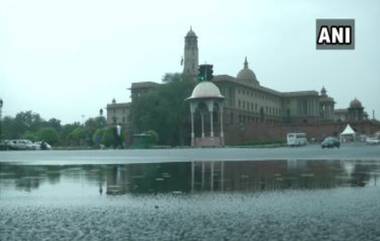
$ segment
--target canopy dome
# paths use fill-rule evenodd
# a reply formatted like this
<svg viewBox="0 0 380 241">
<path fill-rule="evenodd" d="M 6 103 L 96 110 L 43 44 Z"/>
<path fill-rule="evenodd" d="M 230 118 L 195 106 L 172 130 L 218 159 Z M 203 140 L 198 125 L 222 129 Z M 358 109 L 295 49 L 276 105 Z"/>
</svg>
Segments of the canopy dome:
<svg viewBox="0 0 380 241">
<path fill-rule="evenodd" d="M 211 98 L 224 98 L 224 96 L 222 96 L 218 87 L 213 83 L 209 81 L 203 81 L 198 84 L 197 84 L 195 88 L 193 89 L 192 94 L 188 99 Z"/>
<path fill-rule="evenodd" d="M 362 104 L 359 100 L 355 98 L 355 99 L 350 102 L 350 108 L 362 108 Z"/>
<path fill-rule="evenodd" d="M 244 64 L 244 68 L 242 70 L 241 69 L 237 75 L 237 79 L 240 80 L 248 82 L 252 82 L 256 84 L 259 84 L 256 77 L 254 73 L 248 66 L 247 58 L 246 56 Z"/>
</svg>

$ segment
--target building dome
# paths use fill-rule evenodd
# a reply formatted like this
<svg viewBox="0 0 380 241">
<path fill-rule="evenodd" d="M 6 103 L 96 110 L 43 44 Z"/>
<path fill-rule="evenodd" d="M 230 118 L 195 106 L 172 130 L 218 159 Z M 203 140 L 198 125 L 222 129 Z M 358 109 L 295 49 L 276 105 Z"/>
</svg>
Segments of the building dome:
<svg viewBox="0 0 380 241">
<path fill-rule="evenodd" d="M 256 84 L 258 84 L 258 82 L 254 73 L 251 69 L 249 69 L 248 65 L 247 58 L 245 58 L 244 67 L 237 75 L 237 79 L 240 80 L 248 82 L 252 82 Z"/>
<path fill-rule="evenodd" d="M 193 89 L 192 94 L 188 99 L 210 98 L 224 98 L 221 94 L 219 88 L 213 83 L 209 81 L 203 81 L 198 84 L 197 84 L 195 88 Z"/>
<path fill-rule="evenodd" d="M 190 27 L 190 29 L 186 36 L 187 37 L 197 37 L 195 33 L 192 29 L 192 27 Z"/>
<path fill-rule="evenodd" d="M 243 69 L 238 73 L 237 78 L 243 80 L 256 80 L 256 77 L 253 71 L 249 69 Z"/>
<path fill-rule="evenodd" d="M 321 95 L 323 96 L 327 96 L 327 92 L 324 86 L 323 86 L 321 90 Z"/>
<path fill-rule="evenodd" d="M 362 103 L 356 98 L 350 102 L 350 108 L 362 108 Z"/>
</svg>

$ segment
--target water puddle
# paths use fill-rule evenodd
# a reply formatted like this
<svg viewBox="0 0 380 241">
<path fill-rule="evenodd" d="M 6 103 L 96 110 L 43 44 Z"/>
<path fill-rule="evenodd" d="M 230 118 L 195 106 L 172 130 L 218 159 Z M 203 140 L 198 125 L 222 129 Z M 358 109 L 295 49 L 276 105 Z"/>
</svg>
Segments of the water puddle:
<svg viewBox="0 0 380 241">
<path fill-rule="evenodd" d="M 258 192 L 297 189 L 303 190 L 312 189 L 322 189 L 342 187 L 360 187 L 377 186 L 378 178 L 380 174 L 380 163 L 375 161 L 303 160 L 279 160 L 267 161 L 204 161 L 138 164 L 86 165 L 17 165 L 0 163 L 0 200 L 10 196 L 25 195 L 25 193 L 41 197 L 62 195 L 62 193 L 68 197 L 77 195 L 79 191 L 82 196 L 117 195 L 140 193 L 180 193 L 189 194 L 199 192 Z"/>
</svg>

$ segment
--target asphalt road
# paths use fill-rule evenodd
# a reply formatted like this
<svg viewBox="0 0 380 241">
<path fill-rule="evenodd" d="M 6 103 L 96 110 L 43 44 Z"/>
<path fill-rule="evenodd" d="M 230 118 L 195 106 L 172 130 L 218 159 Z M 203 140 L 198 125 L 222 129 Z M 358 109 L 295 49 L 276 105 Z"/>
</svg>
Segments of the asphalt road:
<svg viewBox="0 0 380 241">
<path fill-rule="evenodd" d="M 140 150 L 93 150 L 71 151 L 4 151 L 0 152 L 0 162 L 26 164 L 62 165 L 69 164 L 112 164 L 135 163 L 165 162 L 188 161 L 235 160 L 295 160 L 299 159 L 312 160 L 318 159 L 323 160 L 376 160 L 380 161 L 380 145 L 372 146 L 361 144 L 343 144 L 340 149 L 323 149 L 318 145 L 310 145 L 302 147 L 255 148 L 215 148 L 211 149 L 207 148 L 199 149 L 192 148 L 184 149 L 162 149 Z"/>
</svg>

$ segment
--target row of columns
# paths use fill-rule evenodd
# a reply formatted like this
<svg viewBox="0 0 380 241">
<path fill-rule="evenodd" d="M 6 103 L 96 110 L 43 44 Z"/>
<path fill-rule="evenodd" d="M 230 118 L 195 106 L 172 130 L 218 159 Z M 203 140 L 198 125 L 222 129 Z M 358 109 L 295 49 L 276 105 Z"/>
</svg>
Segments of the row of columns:
<svg viewBox="0 0 380 241">
<path fill-rule="evenodd" d="M 322 114 L 324 119 L 331 119 L 333 118 L 334 110 L 334 104 L 332 103 L 323 103 L 321 104 Z"/>
<path fill-rule="evenodd" d="M 213 117 L 214 103 L 216 103 L 219 105 L 220 121 L 220 136 L 223 140 L 224 136 L 223 125 L 223 103 L 221 102 L 216 102 L 213 100 L 206 100 L 208 101 L 204 101 L 206 103 L 210 118 L 210 137 L 214 137 L 214 130 Z M 202 101 L 194 101 L 190 103 L 191 121 L 191 145 L 194 146 L 195 142 L 195 136 L 194 119 L 194 115 L 197 107 Z M 200 112 L 201 118 L 201 132 L 202 130 L 201 137 L 205 139 L 204 122 L 204 113 Z"/>
<path fill-rule="evenodd" d="M 204 190 L 205 186 L 205 165 L 209 164 L 210 166 L 210 190 L 214 192 L 214 183 L 218 180 L 214 180 L 215 172 L 215 164 L 219 164 L 220 178 L 220 190 L 224 192 L 224 163 L 223 161 L 217 162 L 211 161 L 213 162 L 207 162 L 203 161 L 199 164 L 201 164 L 201 190 Z M 191 163 L 191 192 L 195 192 L 195 165 L 198 163 L 193 161 Z"/>
</svg>

